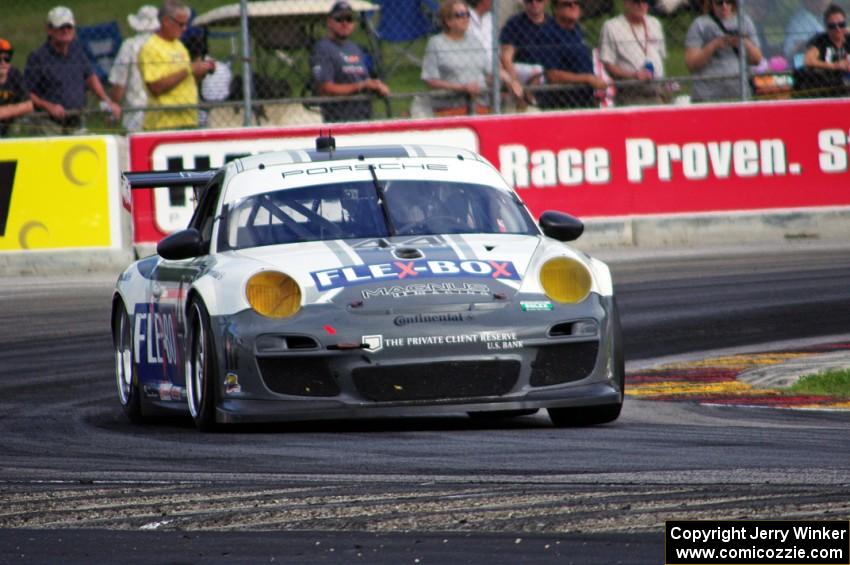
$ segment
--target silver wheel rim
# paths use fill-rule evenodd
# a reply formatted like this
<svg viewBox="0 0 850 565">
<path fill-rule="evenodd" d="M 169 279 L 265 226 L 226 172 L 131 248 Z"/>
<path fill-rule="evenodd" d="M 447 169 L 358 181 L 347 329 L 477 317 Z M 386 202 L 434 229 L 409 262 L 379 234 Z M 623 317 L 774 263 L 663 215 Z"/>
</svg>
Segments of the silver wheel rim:
<svg viewBox="0 0 850 565">
<path fill-rule="evenodd" d="M 121 404 L 125 406 L 129 403 L 131 395 L 132 379 L 132 359 L 130 327 L 126 313 L 122 311 L 119 317 L 116 330 L 115 351 L 115 369 L 116 383 Z"/>
<path fill-rule="evenodd" d="M 190 411 L 193 417 L 197 417 L 200 412 L 200 407 L 203 401 L 205 373 L 205 338 L 204 329 L 199 308 L 193 305 L 194 313 L 192 327 L 192 353 L 190 358 L 187 362 L 187 398 Z"/>
</svg>

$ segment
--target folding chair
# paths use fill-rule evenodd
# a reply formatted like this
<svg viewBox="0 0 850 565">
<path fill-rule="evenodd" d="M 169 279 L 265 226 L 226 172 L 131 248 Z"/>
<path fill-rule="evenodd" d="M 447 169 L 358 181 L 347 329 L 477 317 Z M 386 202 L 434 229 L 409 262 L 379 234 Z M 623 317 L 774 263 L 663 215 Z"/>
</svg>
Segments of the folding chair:
<svg viewBox="0 0 850 565">
<path fill-rule="evenodd" d="M 388 77 L 404 59 L 421 66 L 421 60 L 413 51 L 416 40 L 426 37 L 439 31 L 439 24 L 437 15 L 438 7 L 437 0 L 377 0 L 380 10 L 380 18 L 377 31 L 377 36 L 381 43 L 387 42 L 396 45 L 393 49 L 395 55 L 383 70 Z"/>
<path fill-rule="evenodd" d="M 77 36 L 80 41 L 87 56 L 93 66 L 94 70 L 101 82 L 106 82 L 110 70 L 122 42 L 121 32 L 117 21 L 110 22 L 88 26 L 78 26 L 77 31 Z"/>
</svg>

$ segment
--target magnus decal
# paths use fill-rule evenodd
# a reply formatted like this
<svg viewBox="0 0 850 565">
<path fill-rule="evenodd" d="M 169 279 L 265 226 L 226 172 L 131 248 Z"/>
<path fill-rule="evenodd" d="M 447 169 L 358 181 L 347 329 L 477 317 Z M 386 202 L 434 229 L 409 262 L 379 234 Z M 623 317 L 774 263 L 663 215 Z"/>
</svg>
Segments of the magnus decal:
<svg viewBox="0 0 850 565">
<path fill-rule="evenodd" d="M 445 282 L 441 283 L 421 283 L 405 285 L 398 285 L 362 290 L 361 294 L 364 299 L 380 297 L 389 297 L 396 298 L 416 296 L 447 295 L 470 295 L 487 296 L 493 293 L 487 285 L 474 283 L 466 283 Z"/>
<path fill-rule="evenodd" d="M 479 278 L 502 280 L 519 280 L 520 278 L 512 262 L 491 260 L 428 260 L 406 261 L 399 260 L 385 263 L 349 266 L 340 268 L 312 272 L 311 275 L 319 290 L 324 290 L 389 280 L 415 281 L 418 277 Z"/>
</svg>

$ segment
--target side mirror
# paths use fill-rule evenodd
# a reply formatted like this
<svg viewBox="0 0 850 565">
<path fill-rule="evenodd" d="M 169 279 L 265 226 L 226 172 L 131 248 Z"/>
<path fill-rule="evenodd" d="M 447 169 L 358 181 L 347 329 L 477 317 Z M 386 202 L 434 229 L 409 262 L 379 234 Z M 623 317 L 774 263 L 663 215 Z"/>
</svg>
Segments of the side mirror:
<svg viewBox="0 0 850 565">
<path fill-rule="evenodd" d="M 171 234 L 160 241 L 157 246 L 157 253 L 165 259 L 172 260 L 178 260 L 196 257 L 202 254 L 203 241 L 200 232 L 194 228 L 189 228 Z"/>
<path fill-rule="evenodd" d="M 542 213 L 539 220 L 539 224 L 544 234 L 549 237 L 564 242 L 573 241 L 579 238 L 582 234 L 584 230 L 584 225 L 582 221 L 568 214 L 557 211 L 550 210 Z"/>
</svg>

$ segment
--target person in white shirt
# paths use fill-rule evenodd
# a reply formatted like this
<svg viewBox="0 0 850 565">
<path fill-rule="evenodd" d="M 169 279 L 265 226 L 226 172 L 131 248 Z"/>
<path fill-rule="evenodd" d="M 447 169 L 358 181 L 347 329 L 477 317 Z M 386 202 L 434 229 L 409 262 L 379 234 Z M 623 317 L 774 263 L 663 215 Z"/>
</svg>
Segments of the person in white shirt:
<svg viewBox="0 0 850 565">
<path fill-rule="evenodd" d="M 604 22 L 601 32 L 600 47 L 600 58 L 608 74 L 616 81 L 628 81 L 628 84 L 617 84 L 616 105 L 653 104 L 664 102 L 658 87 L 654 80 L 664 77 L 664 63 L 667 53 L 663 30 L 659 20 L 648 14 L 649 4 L 648 0 L 624 0 L 624 13 Z"/>
<path fill-rule="evenodd" d="M 467 0 L 467 3 L 470 7 L 470 21 L 467 33 L 478 40 L 484 48 L 486 52 L 488 65 L 492 68 L 493 51 L 499 47 L 493 45 L 492 22 L 492 8 L 493 0 Z"/>
<path fill-rule="evenodd" d="M 138 34 L 123 41 L 110 71 L 108 78 L 110 85 L 110 98 L 117 103 L 124 101 L 124 105 L 129 108 L 144 108 L 147 104 L 147 96 L 143 80 L 138 65 L 138 55 L 141 48 L 159 28 L 158 8 L 152 5 L 142 5 L 136 13 L 128 15 L 127 20 L 130 26 Z M 122 125 L 129 132 L 142 131 L 144 112 L 140 110 L 130 110 L 123 113 Z"/>
</svg>

